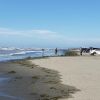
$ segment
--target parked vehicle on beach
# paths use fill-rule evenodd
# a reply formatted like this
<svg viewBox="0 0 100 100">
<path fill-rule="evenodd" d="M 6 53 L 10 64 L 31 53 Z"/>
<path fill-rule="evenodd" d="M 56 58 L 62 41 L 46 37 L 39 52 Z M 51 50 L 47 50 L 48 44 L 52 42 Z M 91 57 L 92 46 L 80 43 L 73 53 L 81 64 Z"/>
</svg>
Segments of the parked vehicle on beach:
<svg viewBox="0 0 100 100">
<path fill-rule="evenodd" d="M 95 50 L 90 50 L 90 55 L 95 55 L 96 54 L 100 55 L 100 50 L 94 49 Z"/>
</svg>

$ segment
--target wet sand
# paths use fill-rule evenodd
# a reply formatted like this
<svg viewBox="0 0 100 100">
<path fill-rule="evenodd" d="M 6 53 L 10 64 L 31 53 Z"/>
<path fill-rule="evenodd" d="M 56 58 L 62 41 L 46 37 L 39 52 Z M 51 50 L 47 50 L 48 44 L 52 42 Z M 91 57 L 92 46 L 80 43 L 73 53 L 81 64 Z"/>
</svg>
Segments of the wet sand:
<svg viewBox="0 0 100 100">
<path fill-rule="evenodd" d="M 4 62 L 0 63 L 0 80 L 1 78 L 0 85 L 0 100 L 58 100 L 60 98 L 67 98 L 72 97 L 73 93 L 80 91 L 78 89 L 72 86 L 69 85 L 71 84 L 63 84 L 61 80 L 61 76 L 59 72 L 55 70 L 50 70 L 52 69 L 41 67 L 43 66 L 38 66 L 38 64 L 34 64 L 34 62 L 33 63 L 29 60 L 20 60 L 16 61 Z M 39 59 L 36 61 L 47 60 L 49 58 L 45 59 Z M 35 61 L 36 60 L 31 60 L 34 61 Z"/>
<path fill-rule="evenodd" d="M 100 56 L 83 56 L 81 57 L 53 57 L 46 59 L 32 60 L 30 61 L 42 67 L 48 68 L 50 69 L 57 70 L 62 75 L 61 77 L 64 85 L 65 84 L 66 84 L 74 86 L 82 91 L 76 92 L 78 93 L 73 94 L 74 98 L 69 98 L 68 100 L 100 100 Z M 58 99 L 61 100 L 66 100 L 68 99 Z"/>
</svg>

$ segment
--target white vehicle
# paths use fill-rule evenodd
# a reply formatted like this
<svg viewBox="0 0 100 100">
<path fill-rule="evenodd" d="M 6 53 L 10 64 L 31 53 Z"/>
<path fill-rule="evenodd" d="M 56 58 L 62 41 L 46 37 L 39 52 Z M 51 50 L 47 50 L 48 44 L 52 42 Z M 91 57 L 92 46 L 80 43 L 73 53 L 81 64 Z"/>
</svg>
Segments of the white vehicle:
<svg viewBox="0 0 100 100">
<path fill-rule="evenodd" d="M 100 55 L 100 50 L 94 49 L 95 50 L 90 50 L 90 54 L 92 55 L 96 54 Z"/>
</svg>

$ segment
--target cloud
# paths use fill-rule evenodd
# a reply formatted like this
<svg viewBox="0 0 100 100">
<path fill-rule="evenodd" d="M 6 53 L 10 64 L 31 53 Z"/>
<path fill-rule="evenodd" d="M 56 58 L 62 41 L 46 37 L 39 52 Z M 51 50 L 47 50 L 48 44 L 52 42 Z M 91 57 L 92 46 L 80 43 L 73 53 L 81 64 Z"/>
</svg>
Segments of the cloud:
<svg viewBox="0 0 100 100">
<path fill-rule="evenodd" d="M 37 30 L 38 29 L 34 30 L 36 29 L 28 30 L 17 30 L 6 28 L 0 28 L 0 35 L 6 37 L 4 36 L 9 36 L 9 39 L 13 39 L 10 37 L 16 38 L 14 39 L 18 39 L 22 40 L 21 39 L 25 42 L 26 41 L 30 41 L 31 43 L 36 42 L 34 43 L 40 42 L 37 44 L 42 44 L 43 46 L 43 43 L 49 45 L 55 45 L 60 46 L 58 45 L 67 46 L 73 46 L 77 45 L 75 46 L 80 46 L 85 45 L 83 46 L 92 45 L 98 44 L 100 43 L 100 39 L 95 37 L 94 38 L 92 37 L 86 37 L 88 38 L 84 37 L 74 37 L 75 35 L 71 37 L 68 37 L 67 34 L 63 34 L 55 32 L 48 30 L 39 30 L 41 29 Z"/>
<path fill-rule="evenodd" d="M 26 36 L 39 35 L 52 35 L 56 33 L 57 32 L 53 32 L 48 30 L 34 30 L 36 29 L 32 30 L 20 30 L 22 31 L 16 30 L 5 28 L 0 28 L 0 35 L 22 35 Z"/>
</svg>

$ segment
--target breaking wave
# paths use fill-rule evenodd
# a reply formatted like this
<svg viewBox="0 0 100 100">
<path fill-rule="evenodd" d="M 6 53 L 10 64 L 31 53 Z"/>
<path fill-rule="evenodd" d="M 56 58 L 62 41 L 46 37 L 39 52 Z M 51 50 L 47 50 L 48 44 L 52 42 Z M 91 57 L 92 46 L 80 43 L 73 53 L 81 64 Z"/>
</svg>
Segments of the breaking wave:
<svg viewBox="0 0 100 100">
<path fill-rule="evenodd" d="M 9 54 L 10 56 L 19 55 L 23 55 L 31 53 L 41 53 L 43 51 L 20 51 L 22 52 L 18 52 Z"/>
</svg>

